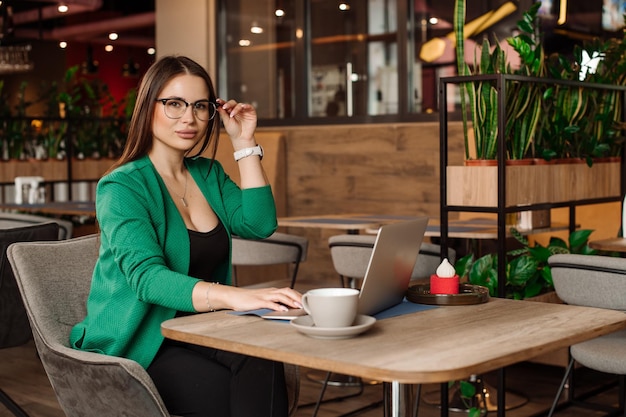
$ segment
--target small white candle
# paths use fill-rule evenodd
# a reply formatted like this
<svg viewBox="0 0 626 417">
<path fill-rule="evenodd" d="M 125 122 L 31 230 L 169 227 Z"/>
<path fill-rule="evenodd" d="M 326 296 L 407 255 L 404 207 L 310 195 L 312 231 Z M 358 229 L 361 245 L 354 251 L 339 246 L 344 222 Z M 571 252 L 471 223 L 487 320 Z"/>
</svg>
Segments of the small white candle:
<svg viewBox="0 0 626 417">
<path fill-rule="evenodd" d="M 456 274 L 455 269 L 449 262 L 447 258 L 446 257 L 438 267 L 436 271 L 436 275 L 441 278 L 453 278 Z"/>
</svg>

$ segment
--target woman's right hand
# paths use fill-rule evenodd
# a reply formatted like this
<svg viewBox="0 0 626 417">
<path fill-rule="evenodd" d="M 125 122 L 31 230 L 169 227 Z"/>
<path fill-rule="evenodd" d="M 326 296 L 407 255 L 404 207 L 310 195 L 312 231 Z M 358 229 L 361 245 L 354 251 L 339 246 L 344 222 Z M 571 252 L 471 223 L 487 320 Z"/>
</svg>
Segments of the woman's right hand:
<svg viewBox="0 0 626 417">
<path fill-rule="evenodd" d="M 193 292 L 194 304 L 195 309 L 202 312 L 211 310 L 228 309 L 238 311 L 245 311 L 266 308 L 274 310 L 286 310 L 289 308 L 302 308 L 301 300 L 302 296 L 299 292 L 288 287 L 280 288 L 258 288 L 253 289 L 236 287 L 225 285 L 218 285 L 211 283 L 201 282 L 196 285 Z"/>
</svg>

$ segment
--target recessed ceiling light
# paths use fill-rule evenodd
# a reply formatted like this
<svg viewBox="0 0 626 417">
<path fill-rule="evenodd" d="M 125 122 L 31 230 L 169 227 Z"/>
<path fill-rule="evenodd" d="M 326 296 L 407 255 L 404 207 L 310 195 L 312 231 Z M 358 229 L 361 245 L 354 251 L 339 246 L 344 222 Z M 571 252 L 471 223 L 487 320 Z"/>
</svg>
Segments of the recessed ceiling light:
<svg viewBox="0 0 626 417">
<path fill-rule="evenodd" d="M 114 32 L 111 32 L 108 36 L 110 40 L 114 41 L 118 39 L 118 34 Z"/>
<path fill-rule="evenodd" d="M 68 46 L 67 42 L 63 41 L 60 41 L 59 43 L 59 47 L 63 49 L 64 49 Z"/>
<path fill-rule="evenodd" d="M 110 52 L 113 51 L 114 48 L 113 45 L 107 44 L 109 45 L 106 45 L 104 49 L 105 49 L 106 52 Z"/>
<path fill-rule="evenodd" d="M 250 30 L 252 32 L 250 33 L 259 34 L 263 33 L 263 28 L 259 26 L 257 22 L 252 22 Z"/>
<path fill-rule="evenodd" d="M 69 11 L 69 7 L 66 4 L 62 3 L 58 5 L 57 9 L 59 13 L 67 13 Z"/>
</svg>

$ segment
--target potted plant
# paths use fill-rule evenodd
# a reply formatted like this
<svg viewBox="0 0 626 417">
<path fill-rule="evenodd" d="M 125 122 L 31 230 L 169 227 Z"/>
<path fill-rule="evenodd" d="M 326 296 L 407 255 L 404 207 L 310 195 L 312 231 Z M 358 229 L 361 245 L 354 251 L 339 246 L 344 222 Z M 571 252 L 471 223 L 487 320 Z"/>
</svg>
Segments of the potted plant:
<svg viewBox="0 0 626 417">
<path fill-rule="evenodd" d="M 538 243 L 531 247 L 527 238 L 514 228 L 509 229 L 513 236 L 522 247 L 507 252 L 506 267 L 506 297 L 514 299 L 528 299 L 554 290 L 551 273 L 547 260 L 551 255 L 559 253 L 571 253 L 591 255 L 598 253 L 588 246 L 589 237 L 593 230 L 576 230 L 570 234 L 567 241 L 556 237 L 550 238 L 548 246 L 543 246 Z M 477 259 L 473 252 L 456 261 L 455 268 L 459 277 L 469 283 L 489 288 L 490 296 L 496 296 L 498 287 L 498 256 L 494 253 L 485 254 Z"/>
<path fill-rule="evenodd" d="M 505 136 L 507 152 L 507 157 L 511 160 L 522 160 L 526 158 L 534 158 L 536 154 L 534 143 L 537 128 L 541 112 L 543 86 L 536 83 L 528 83 L 513 79 L 506 87 L 506 127 Z M 514 74 L 531 77 L 545 77 L 544 53 L 539 32 L 536 28 L 535 24 L 540 3 L 535 3 L 523 16 L 521 20 L 517 22 L 518 35 L 506 40 L 519 55 L 521 64 Z"/>
<path fill-rule="evenodd" d="M 493 160 L 498 154 L 498 139 L 503 141 L 504 157 L 499 166 L 485 167 L 447 166 L 447 203 L 454 206 L 498 207 L 499 202 L 497 190 L 504 187 L 506 207 L 614 197 L 620 195 L 620 166 L 618 162 L 603 164 L 597 169 L 590 170 L 583 166 L 524 166 L 506 168 L 505 184 L 499 184 L 499 170 L 512 161 L 533 158 L 536 165 L 538 160 L 554 160 L 564 155 L 591 165 L 596 157 L 620 153 L 623 143 L 621 117 L 623 88 L 613 85 L 574 81 L 572 76 L 578 76 L 583 54 L 581 49 L 577 49 L 572 63 L 562 56 L 544 57 L 537 21 L 538 2 L 532 6 L 518 23 L 519 34 L 506 40 L 520 55 L 521 66 L 514 71 L 503 61 L 501 49 L 496 46 L 491 53 L 489 41 L 483 41 L 483 50 L 472 71 L 464 61 L 464 36 L 465 0 L 457 0 L 455 18 L 456 43 L 459 78 L 450 82 L 459 83 L 466 158 Z M 623 43 L 614 41 L 602 45 L 601 52 L 611 59 L 611 67 L 626 71 L 626 62 Z M 590 80 L 624 82 L 623 73 L 609 72 L 606 62 L 595 74 L 587 76 Z M 498 92 L 494 85 L 496 81 L 505 85 L 503 97 L 498 97 Z M 503 120 L 497 120 L 498 110 L 502 112 Z M 542 182 L 546 187 L 535 187 Z M 473 129 L 474 135 L 473 142 L 470 134 Z M 498 101 L 504 108 L 498 109 Z"/>
</svg>

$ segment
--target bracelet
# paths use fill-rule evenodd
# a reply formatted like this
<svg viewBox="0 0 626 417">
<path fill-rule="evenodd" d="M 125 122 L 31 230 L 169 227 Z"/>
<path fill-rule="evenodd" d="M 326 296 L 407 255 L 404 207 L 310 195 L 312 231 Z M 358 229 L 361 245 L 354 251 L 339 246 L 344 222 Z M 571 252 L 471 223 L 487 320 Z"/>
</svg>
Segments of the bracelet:
<svg viewBox="0 0 626 417">
<path fill-rule="evenodd" d="M 212 286 L 217 285 L 219 285 L 220 284 L 216 282 L 212 282 L 209 286 L 206 291 L 205 298 L 206 296 L 206 304 L 209 312 L 213 312 L 216 310 L 212 308 L 209 299 L 209 294 L 212 287 Z"/>
</svg>

